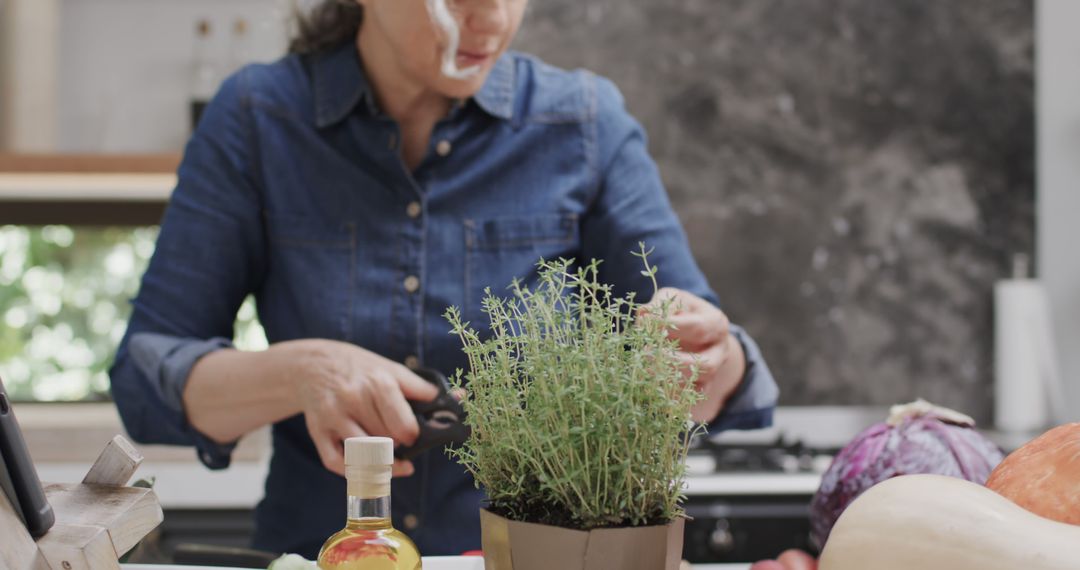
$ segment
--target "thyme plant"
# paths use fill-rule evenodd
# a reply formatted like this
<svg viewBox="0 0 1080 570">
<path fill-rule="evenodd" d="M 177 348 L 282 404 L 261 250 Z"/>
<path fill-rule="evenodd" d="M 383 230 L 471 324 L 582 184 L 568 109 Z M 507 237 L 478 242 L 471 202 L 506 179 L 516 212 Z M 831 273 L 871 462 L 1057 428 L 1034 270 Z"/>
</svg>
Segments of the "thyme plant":
<svg viewBox="0 0 1080 570">
<path fill-rule="evenodd" d="M 669 302 L 651 310 L 649 318 L 636 318 L 640 305 L 631 294 L 615 298 L 609 285 L 598 282 L 598 261 L 576 268 L 571 260 L 539 261 L 537 282 L 532 290 L 515 279 L 509 298 L 496 297 L 487 289 L 482 307 L 491 324 L 491 337 L 482 339 L 453 306 L 444 314 L 461 340 L 470 365 L 468 373 L 458 370 L 451 383 L 465 391 L 463 403 L 473 435 L 464 445 L 450 451 L 487 491 L 490 509 L 510 519 L 582 529 L 663 524 L 680 516 L 685 456 L 694 430 L 688 429 L 691 407 L 701 397 L 693 387 L 695 369 L 687 379 L 676 358 L 677 343 L 667 337 Z M 641 243 L 642 274 L 650 278 L 656 291 L 656 268 L 648 263 L 648 252 Z"/>
</svg>

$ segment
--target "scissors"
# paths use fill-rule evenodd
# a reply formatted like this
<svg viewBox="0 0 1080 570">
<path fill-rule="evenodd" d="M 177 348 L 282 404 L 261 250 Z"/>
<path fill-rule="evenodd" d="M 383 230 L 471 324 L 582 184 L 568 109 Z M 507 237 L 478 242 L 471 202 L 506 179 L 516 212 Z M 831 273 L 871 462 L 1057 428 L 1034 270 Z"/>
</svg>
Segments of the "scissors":
<svg viewBox="0 0 1080 570">
<path fill-rule="evenodd" d="M 431 448 L 464 443 L 472 431 L 464 422 L 466 415 L 460 403 L 449 393 L 450 387 L 446 377 L 439 371 L 429 368 L 415 368 L 413 372 L 439 389 L 439 395 L 431 402 L 409 401 L 420 428 L 420 434 L 413 445 L 396 447 L 395 455 L 402 459 L 410 460 Z"/>
</svg>

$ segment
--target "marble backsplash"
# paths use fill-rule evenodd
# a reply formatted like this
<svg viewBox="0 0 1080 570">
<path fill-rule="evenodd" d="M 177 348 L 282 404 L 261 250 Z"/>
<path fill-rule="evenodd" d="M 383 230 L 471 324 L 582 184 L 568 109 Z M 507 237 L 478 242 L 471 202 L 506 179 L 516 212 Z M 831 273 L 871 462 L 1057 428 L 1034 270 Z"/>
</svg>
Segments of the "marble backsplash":
<svg viewBox="0 0 1080 570">
<path fill-rule="evenodd" d="M 963 410 L 986 423 L 992 410 L 992 285 L 1008 273 L 1014 253 L 1032 254 L 1034 247 L 1034 165 L 1033 0 L 534 0 L 516 46 L 563 67 L 584 67 L 611 78 L 622 88 L 630 110 L 644 123 L 673 202 L 687 229 L 695 253 L 729 314 L 755 334 L 782 386 L 782 404 L 888 404 L 920 397 Z"/>
</svg>

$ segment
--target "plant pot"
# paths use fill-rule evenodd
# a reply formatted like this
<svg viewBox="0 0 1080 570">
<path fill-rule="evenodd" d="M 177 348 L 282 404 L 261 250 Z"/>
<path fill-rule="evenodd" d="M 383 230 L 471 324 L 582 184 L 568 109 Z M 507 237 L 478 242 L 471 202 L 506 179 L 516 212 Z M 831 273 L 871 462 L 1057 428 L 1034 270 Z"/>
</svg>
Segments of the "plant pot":
<svg viewBox="0 0 1080 570">
<path fill-rule="evenodd" d="M 513 521 L 482 509 L 481 514 L 482 542 L 486 570 L 678 570 L 682 555 L 684 521 L 681 517 L 666 525 L 658 526 L 613 528 L 582 531 L 546 525 Z"/>
</svg>

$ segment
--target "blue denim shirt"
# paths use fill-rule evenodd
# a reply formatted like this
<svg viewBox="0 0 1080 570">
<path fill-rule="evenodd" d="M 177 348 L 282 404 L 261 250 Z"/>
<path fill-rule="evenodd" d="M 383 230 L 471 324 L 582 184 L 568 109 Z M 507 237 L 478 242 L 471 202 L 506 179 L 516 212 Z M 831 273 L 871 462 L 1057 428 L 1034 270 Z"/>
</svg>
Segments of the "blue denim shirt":
<svg viewBox="0 0 1080 570">
<path fill-rule="evenodd" d="M 308 337 L 347 341 L 402 363 L 408 359 L 449 372 L 467 364 L 442 315 L 448 305 L 457 305 L 475 326 L 485 322 L 480 303 L 485 286 L 501 292 L 514 278 L 533 279 L 538 258 L 603 259 L 601 278 L 622 292 L 637 291 L 639 300 L 650 298 L 653 289 L 632 252 L 641 240 L 653 248 L 661 286 L 677 287 L 718 302 L 694 260 L 647 149 L 644 132 L 626 110 L 614 84 L 585 71 L 564 72 L 523 54 L 509 53 L 499 59 L 482 90 L 436 125 L 426 157 L 414 172 L 401 162 L 399 126 L 379 110 L 352 43 L 314 56 L 291 55 L 271 65 L 249 66 L 227 80 L 207 110 L 187 147 L 153 258 L 144 276 L 129 325 L 111 373 L 113 394 L 127 429 L 139 442 L 194 445 L 202 462 L 214 470 L 228 466 L 232 445 L 217 445 L 187 423 L 180 396 L 192 365 L 206 353 L 229 346 L 236 311 L 249 292 L 256 296 L 259 317 L 271 343 Z M 263 499 L 256 508 L 254 547 L 314 557 L 324 539 L 344 525 L 346 482 L 323 467 L 300 415 L 273 425 L 273 454 Z M 415 475 L 392 482 L 393 524 L 409 533 L 426 555 L 453 554 L 480 547 L 478 509 L 482 496 L 469 475 L 439 450 L 417 458 Z M 733 329 L 748 355 L 747 375 L 712 430 L 768 426 L 778 391 L 756 345 L 739 327 Z"/>
</svg>

